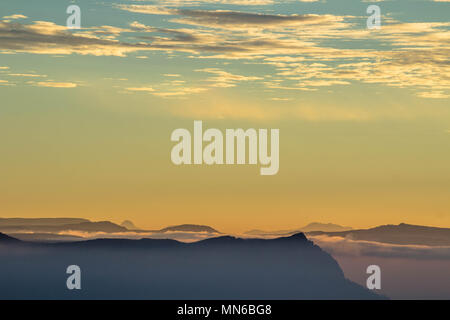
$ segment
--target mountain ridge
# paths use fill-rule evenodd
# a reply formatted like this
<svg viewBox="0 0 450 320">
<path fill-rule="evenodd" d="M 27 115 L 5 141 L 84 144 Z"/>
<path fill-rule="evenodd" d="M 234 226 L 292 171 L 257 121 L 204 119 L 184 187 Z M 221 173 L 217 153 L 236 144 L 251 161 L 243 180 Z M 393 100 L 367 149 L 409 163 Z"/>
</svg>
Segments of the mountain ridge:
<svg viewBox="0 0 450 320">
<path fill-rule="evenodd" d="M 29 231 L 42 234 L 52 232 L 77 231 L 95 233 L 93 232 L 116 233 L 126 232 L 145 233 L 156 233 L 179 232 L 203 232 L 220 234 L 221 232 L 207 225 L 187 224 L 183 224 L 170 226 L 159 229 L 153 230 L 138 229 L 131 221 L 127 220 L 123 221 L 121 225 L 108 221 L 91 221 L 87 219 L 69 218 L 0 218 L 0 231 L 8 233 L 22 233 L 25 231 Z"/>
<path fill-rule="evenodd" d="M 244 234 L 252 235 L 267 236 L 278 236 L 289 235 L 298 233 L 302 232 L 323 231 L 345 231 L 352 230 L 352 227 L 342 226 L 337 224 L 331 223 L 326 223 L 312 222 L 304 226 L 296 229 L 276 230 L 270 231 L 255 229 L 244 232 Z"/>
<path fill-rule="evenodd" d="M 196 232 L 218 233 L 222 233 L 211 227 L 206 225 L 186 224 L 182 224 L 180 225 L 168 226 L 157 231 L 164 233 L 167 232 L 175 231 Z"/>
<path fill-rule="evenodd" d="M 74 242 L 44 243 L 18 243 L 18 247 L 27 245 L 27 250 L 6 250 L 2 255 L 0 278 L 2 285 L 0 299 L 131 299 L 247 299 L 381 299 L 384 298 L 345 278 L 344 273 L 334 258 L 300 233 L 291 236 L 274 239 L 248 239 L 229 236 L 221 236 L 189 243 L 165 239 L 99 239 Z M 70 292 L 61 285 L 61 271 L 75 262 L 92 276 L 83 278 L 83 286 L 91 289 Z M 22 262 L 27 259 L 27 268 Z"/>
</svg>

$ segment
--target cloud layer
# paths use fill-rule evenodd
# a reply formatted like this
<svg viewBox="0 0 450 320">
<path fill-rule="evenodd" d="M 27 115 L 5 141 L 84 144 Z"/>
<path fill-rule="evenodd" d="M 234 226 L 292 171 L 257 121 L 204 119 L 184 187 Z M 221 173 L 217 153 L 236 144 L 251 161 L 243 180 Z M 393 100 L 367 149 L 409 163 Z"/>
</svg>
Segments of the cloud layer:
<svg viewBox="0 0 450 320">
<path fill-rule="evenodd" d="M 395 258 L 428 259 L 441 259 L 450 260 L 450 247 L 442 246 L 429 246 L 407 245 L 397 245 L 381 243 L 377 242 L 353 240 L 340 237 L 316 236 L 309 236 L 308 238 L 325 250 L 331 254 L 336 256 L 340 255 L 360 257 L 363 256 L 369 256 Z"/>
</svg>

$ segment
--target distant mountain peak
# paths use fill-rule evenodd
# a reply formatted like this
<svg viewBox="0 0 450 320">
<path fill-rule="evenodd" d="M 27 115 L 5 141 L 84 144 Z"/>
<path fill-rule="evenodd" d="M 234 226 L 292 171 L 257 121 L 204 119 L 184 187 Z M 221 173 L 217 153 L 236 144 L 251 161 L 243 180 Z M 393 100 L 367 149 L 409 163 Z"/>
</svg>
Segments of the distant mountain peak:
<svg viewBox="0 0 450 320">
<path fill-rule="evenodd" d="M 305 232 L 319 231 L 332 232 L 345 231 L 352 230 L 352 228 L 347 226 L 342 226 L 337 224 L 331 223 L 325 223 L 313 222 L 299 229 L 302 231 Z"/>
<path fill-rule="evenodd" d="M 400 230 L 405 229 L 424 230 L 449 230 L 449 228 L 436 227 L 419 225 L 405 223 L 401 222 L 403 223 L 395 224 L 391 224 L 381 225 L 367 230 L 376 229 L 396 229 Z"/>
<path fill-rule="evenodd" d="M 134 224 L 132 221 L 128 220 L 124 220 L 120 225 L 120 226 L 124 227 L 129 230 L 136 230 L 138 229 Z"/>
<path fill-rule="evenodd" d="M 325 223 L 313 222 L 301 228 L 280 230 L 267 231 L 255 229 L 244 233 L 248 235 L 261 236 L 287 236 L 296 234 L 300 233 L 319 232 L 317 231 L 324 232 L 339 232 L 352 230 L 352 227 L 342 226 L 337 224 L 329 223 Z"/>
<path fill-rule="evenodd" d="M 300 232 L 298 233 L 296 233 L 288 237 L 284 238 L 285 239 L 297 240 L 297 241 L 299 240 L 304 241 L 308 241 L 308 240 L 304 233 Z M 281 239 L 283 239 L 282 237 Z"/>
<path fill-rule="evenodd" d="M 199 232 L 216 233 L 220 233 L 220 232 L 213 228 L 209 226 L 204 225 L 186 224 L 180 224 L 182 225 L 169 226 L 158 231 L 161 232 L 173 232 L 177 231 L 188 232 Z"/>
</svg>

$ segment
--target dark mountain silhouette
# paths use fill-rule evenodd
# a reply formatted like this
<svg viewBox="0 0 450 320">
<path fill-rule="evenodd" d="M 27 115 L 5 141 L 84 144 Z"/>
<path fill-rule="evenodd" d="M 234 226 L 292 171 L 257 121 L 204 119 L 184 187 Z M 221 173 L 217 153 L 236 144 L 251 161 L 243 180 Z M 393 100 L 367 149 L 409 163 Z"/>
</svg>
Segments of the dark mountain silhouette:
<svg viewBox="0 0 450 320">
<path fill-rule="evenodd" d="M 402 223 L 398 225 L 384 225 L 369 229 L 352 230 L 341 232 L 310 232 L 309 235 L 324 235 L 342 237 L 357 240 L 373 241 L 392 244 L 411 245 L 447 246 L 450 246 L 450 228 L 442 228 L 413 225 Z"/>
<path fill-rule="evenodd" d="M 350 230 L 353 228 L 330 223 L 321 223 L 313 222 L 303 227 L 295 229 L 285 230 L 268 231 L 260 230 L 256 229 L 245 232 L 245 234 L 259 236 L 283 236 L 290 235 L 301 232 L 306 232 L 319 231 L 330 232 L 345 231 Z"/>
<path fill-rule="evenodd" d="M 244 232 L 245 235 L 256 236 L 286 236 L 294 234 L 300 232 L 299 230 L 278 230 L 270 231 L 257 229 L 254 229 Z"/>
<path fill-rule="evenodd" d="M 19 242 L 19 240 L 17 239 L 2 233 L 0 233 L 0 243 L 15 242 Z"/>
<path fill-rule="evenodd" d="M 182 224 L 182 225 L 171 226 L 158 230 L 158 232 L 171 232 L 175 231 L 192 232 L 199 232 L 216 233 L 220 233 L 220 232 L 213 228 L 209 226 L 203 225 L 186 224 Z"/>
<path fill-rule="evenodd" d="M 310 241 L 302 233 L 288 237 L 273 239 L 243 239 L 226 236 L 208 239 L 192 243 L 184 243 L 172 240 L 143 239 L 139 240 L 117 239 L 102 239 L 65 243 L 43 244 L 19 242 L 8 246 L 8 250 L 0 250 L 0 282 L 2 286 L 0 293 L 0 299 L 207 299 L 378 299 L 382 297 L 346 279 L 338 264 L 332 257 Z M 74 264 L 80 266 L 82 273 L 82 289 L 70 291 L 65 286 L 67 276 L 66 267 Z"/>
</svg>

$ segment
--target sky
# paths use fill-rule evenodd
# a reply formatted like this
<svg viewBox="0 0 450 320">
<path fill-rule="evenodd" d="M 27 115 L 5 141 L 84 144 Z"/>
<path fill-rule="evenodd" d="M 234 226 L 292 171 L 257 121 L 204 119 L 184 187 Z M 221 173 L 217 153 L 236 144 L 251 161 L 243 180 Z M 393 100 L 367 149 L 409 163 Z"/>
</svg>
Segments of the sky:
<svg viewBox="0 0 450 320">
<path fill-rule="evenodd" d="M 1 217 L 78 217 L 119 222 L 128 218 L 140 227 L 155 228 L 184 223 L 206 224 L 225 232 L 239 232 L 255 228 L 268 230 L 298 228 L 312 221 L 329 222 L 356 227 L 404 223 L 450 227 L 450 1 L 412 0 L 370 1 L 352 0 L 303 1 L 253 0 L 85 1 L 15 0 L 0 3 L 0 208 Z M 169 159 L 172 147 L 171 134 L 177 128 L 193 129 L 193 120 L 202 120 L 204 128 L 275 128 L 280 129 L 280 170 L 275 176 L 261 176 L 256 165 L 175 166 Z M 68 29 L 66 8 L 73 3 L 81 8 L 81 29 Z M 380 29 L 367 29 L 367 6 L 377 4 L 382 13 Z"/>
</svg>

